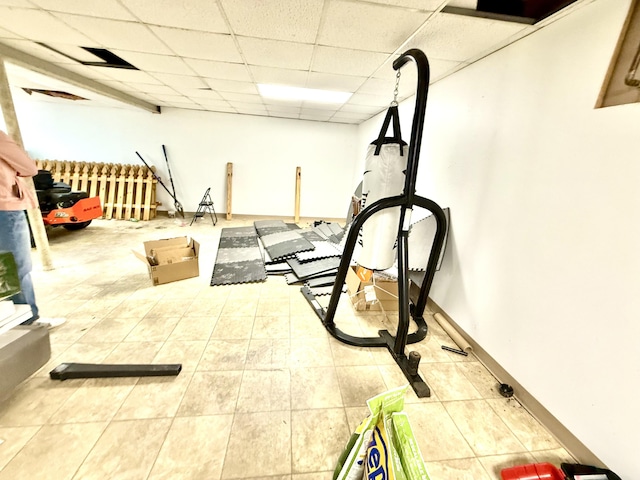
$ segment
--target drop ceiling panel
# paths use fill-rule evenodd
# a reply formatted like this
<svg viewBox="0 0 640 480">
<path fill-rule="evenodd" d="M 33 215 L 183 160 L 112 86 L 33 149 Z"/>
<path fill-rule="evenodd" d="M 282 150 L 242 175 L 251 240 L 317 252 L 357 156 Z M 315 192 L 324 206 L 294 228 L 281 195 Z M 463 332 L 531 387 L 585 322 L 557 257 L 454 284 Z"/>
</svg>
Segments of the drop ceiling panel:
<svg viewBox="0 0 640 480">
<path fill-rule="evenodd" d="M 313 44 L 316 40 L 317 32 L 320 22 L 324 0 L 297 0 L 261 2 L 257 4 L 255 0 L 219 0 L 234 32 L 238 35 Z"/>
<path fill-rule="evenodd" d="M 87 78 L 89 88 L 97 82 L 158 105 L 249 114 L 279 116 L 349 123 L 363 121 L 386 109 L 393 96 L 396 74 L 391 62 L 409 48 L 421 48 L 429 58 L 433 83 L 506 46 L 593 1 L 580 0 L 534 26 L 440 12 L 447 0 L 0 0 L 0 46 L 7 61 L 22 65 L 32 57 L 39 59 L 38 71 L 50 64 L 55 77 L 55 66 Z M 267 83 L 355 93 L 345 105 L 304 104 L 300 101 L 286 101 L 260 98 L 256 83 Z M 103 47 L 136 66 L 139 71 L 84 65 L 35 43 L 43 42 L 76 59 L 95 62 L 100 60 L 80 47 Z M 399 101 L 414 95 L 417 84 L 415 65 L 411 62 L 403 68 L 397 96 Z"/>
<path fill-rule="evenodd" d="M 203 32 L 192 30 L 185 30 L 173 28 L 152 26 L 151 30 L 178 55 L 191 58 L 229 62 L 242 63 L 243 61 L 230 35 Z"/>
<path fill-rule="evenodd" d="M 306 87 L 307 71 L 276 68 L 255 66 L 251 66 L 250 69 L 254 78 L 257 83 L 277 84 L 288 85 L 298 87 Z"/>
<path fill-rule="evenodd" d="M 164 73 L 154 73 L 151 75 L 161 82 L 169 86 L 188 88 L 206 88 L 208 85 L 199 77 L 195 76 L 179 75 Z"/>
<path fill-rule="evenodd" d="M 309 69 L 313 51 L 313 45 L 307 44 L 262 39 L 247 37 L 237 37 L 238 42 L 247 64 L 252 65 L 276 67 L 303 70 Z"/>
<path fill-rule="evenodd" d="M 219 92 L 220 96 L 224 99 L 228 101 L 233 103 L 240 102 L 248 104 L 263 104 L 263 100 L 261 96 L 257 94 L 253 95 L 249 94 L 238 93 L 232 92 Z"/>
<path fill-rule="evenodd" d="M 167 55 L 161 55 L 146 53 L 135 52 L 113 49 L 111 51 L 137 68 L 149 72 L 180 74 L 187 74 L 194 75 L 195 73 L 180 57 Z"/>
<path fill-rule="evenodd" d="M 206 107 L 215 108 L 231 108 L 228 102 L 224 100 L 220 99 L 216 99 L 210 98 L 212 99 L 202 98 L 191 98 L 199 104 Z"/>
<path fill-rule="evenodd" d="M 154 84 L 159 84 L 163 83 L 150 74 L 140 70 L 123 69 L 103 67 L 93 67 L 96 68 L 102 68 L 104 75 L 112 79 L 124 82 Z"/>
<path fill-rule="evenodd" d="M 77 30 L 69 26 L 51 14 L 44 11 L 16 8 L 4 7 L 0 7 L 0 17 L 3 27 L 9 31 L 31 40 L 43 42 L 52 42 L 76 45 L 91 46 L 97 46 L 96 42 L 90 40 L 87 36 L 79 32 L 83 29 Z"/>
<path fill-rule="evenodd" d="M 314 57 L 311 70 L 317 72 L 369 77 L 383 62 L 387 59 L 388 55 L 383 53 L 359 51 L 332 47 L 317 46 Z"/>
<path fill-rule="evenodd" d="M 23 38 L 23 37 L 3 28 L 0 28 L 0 39 L 19 39 Z"/>
<path fill-rule="evenodd" d="M 309 88 L 330 90 L 350 92 L 355 92 L 367 79 L 367 77 L 361 76 L 349 76 L 333 74 L 313 72 L 309 72 L 307 80 L 307 87 Z"/>
<path fill-rule="evenodd" d="M 394 7 L 341 0 L 331 0 L 318 39 L 318 43 L 324 45 L 362 50 L 390 53 L 394 52 L 406 39 L 409 35 L 413 34 L 428 17 L 427 13 L 407 10 Z"/>
<path fill-rule="evenodd" d="M 76 15 L 55 13 L 56 17 L 63 21 L 68 25 L 80 31 L 84 31 L 96 44 L 107 48 L 161 54 L 169 54 L 173 53 L 145 26 L 138 23 L 89 17 Z M 74 43 L 79 46 L 89 46 L 79 42 Z"/>
<path fill-rule="evenodd" d="M 208 86 L 214 90 L 220 92 L 230 92 L 252 94 L 258 94 L 258 90 L 254 84 L 249 82 L 240 82 L 228 80 L 218 79 L 205 79 Z"/>
<path fill-rule="evenodd" d="M 218 101 L 224 101 L 219 93 L 207 87 L 203 88 L 193 88 L 177 87 L 173 87 L 174 93 L 177 92 L 197 102 L 210 100 L 211 101 L 215 100 Z"/>
<path fill-rule="evenodd" d="M 28 0 L 0 0 L 0 5 L 9 6 L 32 8 L 33 7 L 33 3 L 32 3 Z"/>
<path fill-rule="evenodd" d="M 461 62 L 482 52 L 488 51 L 490 48 L 527 27 L 523 24 L 473 17 L 442 13 L 428 23 L 427 27 L 408 43 L 407 48 L 420 48 L 430 58 Z M 473 37 L 473 43 L 467 40 Z"/>
<path fill-rule="evenodd" d="M 150 24 L 221 33 L 230 33 L 226 23 L 218 5 L 216 1 L 201 1 L 151 0 L 121 0 L 123 4 L 143 22 Z"/>
<path fill-rule="evenodd" d="M 448 3 L 447 0 L 366 0 L 370 2 L 381 4 L 398 6 L 407 8 L 411 9 L 415 9 L 432 12 L 433 11 L 438 10 L 443 6 Z"/>
<path fill-rule="evenodd" d="M 41 59 L 54 63 L 58 63 L 78 65 L 81 65 L 77 62 L 36 43 L 26 40 L 21 40 L 3 39 L 0 41 L 4 44 Z M 61 45 L 51 43 L 54 48 L 61 47 Z"/>
<path fill-rule="evenodd" d="M 233 63 L 212 61 L 188 58 L 183 59 L 197 74 L 204 77 L 228 80 L 235 80 L 243 82 L 251 82 L 251 77 L 247 68 L 243 63 Z"/>
<path fill-rule="evenodd" d="M 116 0 L 32 0 L 34 4 L 44 9 L 57 12 L 76 14 L 102 18 L 136 21 L 136 18 Z"/>
</svg>

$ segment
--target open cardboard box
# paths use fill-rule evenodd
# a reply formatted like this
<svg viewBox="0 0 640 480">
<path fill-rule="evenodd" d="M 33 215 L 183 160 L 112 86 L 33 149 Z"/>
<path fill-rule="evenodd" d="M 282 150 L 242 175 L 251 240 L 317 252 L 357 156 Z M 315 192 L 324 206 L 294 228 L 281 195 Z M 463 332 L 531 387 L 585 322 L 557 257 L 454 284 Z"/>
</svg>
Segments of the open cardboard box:
<svg viewBox="0 0 640 480">
<path fill-rule="evenodd" d="M 158 285 L 193 277 L 199 276 L 199 269 L 198 258 L 200 245 L 197 241 L 185 236 L 167 239 L 157 240 L 144 242 L 145 255 L 135 251 L 133 253 L 143 262 L 147 265 L 150 277 L 154 285 Z"/>
<path fill-rule="evenodd" d="M 355 311 L 398 311 L 399 306 L 398 301 L 398 285 L 397 281 L 375 278 L 375 272 L 372 278 L 366 281 L 362 280 L 356 273 L 357 266 L 351 266 L 347 272 L 346 281 L 348 293 Z"/>
</svg>

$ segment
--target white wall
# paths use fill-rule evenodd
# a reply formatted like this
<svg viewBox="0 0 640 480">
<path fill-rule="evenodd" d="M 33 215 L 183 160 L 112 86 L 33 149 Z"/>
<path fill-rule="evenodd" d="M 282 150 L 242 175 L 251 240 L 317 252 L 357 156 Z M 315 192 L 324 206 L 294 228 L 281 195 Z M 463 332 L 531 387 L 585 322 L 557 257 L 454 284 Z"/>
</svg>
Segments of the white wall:
<svg viewBox="0 0 640 480">
<path fill-rule="evenodd" d="M 70 104 L 65 101 L 38 102 L 19 89 L 13 89 L 14 101 L 25 146 L 33 158 L 132 164 L 142 164 L 134 152 L 139 151 L 146 162 L 157 167 L 158 173 L 167 187 L 171 188 L 161 145 L 166 146 L 177 195 L 186 211 L 194 212 L 207 187 L 211 187 L 212 200 L 218 213 L 226 212 L 226 163 L 233 162 L 233 194 L 232 213 L 239 214 L 293 216 L 295 211 L 295 189 L 296 167 L 301 166 L 301 217 L 321 218 L 345 218 L 354 187 L 352 183 L 355 153 L 356 126 L 350 125 L 172 109 L 166 109 L 159 115 L 131 109 L 99 108 Z M 160 210 L 173 209 L 173 199 L 158 184 L 158 198 L 162 203 Z"/>
<path fill-rule="evenodd" d="M 640 195 L 640 104 L 593 109 L 629 5 L 630 0 L 599 0 L 436 84 L 430 89 L 417 192 L 451 209 L 451 236 L 442 270 L 436 275 L 431 297 L 558 419 L 617 474 L 626 479 L 640 478 L 640 417 L 637 406 L 640 395 Z M 360 143 L 370 141 L 382 122 L 381 117 L 360 127 Z M 403 124 L 408 138 L 412 109 L 403 105 Z"/>
</svg>

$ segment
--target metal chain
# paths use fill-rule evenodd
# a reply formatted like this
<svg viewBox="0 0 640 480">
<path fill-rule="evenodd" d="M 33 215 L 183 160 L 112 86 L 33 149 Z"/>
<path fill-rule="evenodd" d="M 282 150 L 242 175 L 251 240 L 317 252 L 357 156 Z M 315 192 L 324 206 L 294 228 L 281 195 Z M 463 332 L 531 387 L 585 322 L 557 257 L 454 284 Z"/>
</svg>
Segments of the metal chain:
<svg viewBox="0 0 640 480">
<path fill-rule="evenodd" d="M 391 106 L 397 106 L 398 104 L 397 99 L 401 74 L 401 70 L 398 70 L 396 74 L 396 81 L 394 90 L 393 95 L 393 101 L 391 102 Z"/>
</svg>

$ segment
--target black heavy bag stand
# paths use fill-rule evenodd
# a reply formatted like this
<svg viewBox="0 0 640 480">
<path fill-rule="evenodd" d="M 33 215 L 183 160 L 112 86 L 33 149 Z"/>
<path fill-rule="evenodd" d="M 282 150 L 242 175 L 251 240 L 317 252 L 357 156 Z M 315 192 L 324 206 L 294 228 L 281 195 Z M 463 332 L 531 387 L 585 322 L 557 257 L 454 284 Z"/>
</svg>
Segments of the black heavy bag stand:
<svg viewBox="0 0 640 480">
<path fill-rule="evenodd" d="M 414 114 L 407 163 L 405 183 L 402 195 L 383 198 L 368 206 L 356 216 L 350 228 L 328 306 L 326 310 L 319 304 L 308 287 L 302 287 L 302 293 L 312 306 L 326 328 L 333 337 L 347 344 L 364 347 L 387 347 L 393 357 L 402 370 L 418 397 L 430 397 L 430 389 L 418 374 L 419 355 L 416 351 L 405 356 L 405 348 L 407 344 L 419 342 L 427 336 L 427 326 L 423 315 L 445 237 L 446 227 L 446 217 L 441 207 L 431 200 L 415 195 L 415 189 L 429 81 L 429 66 L 427 58 L 421 50 L 411 48 L 393 62 L 393 69 L 397 71 L 411 60 L 415 61 L 418 72 L 418 81 Z M 333 321 L 341 293 L 351 261 L 361 227 L 375 213 L 392 207 L 400 207 L 400 215 L 397 238 L 398 284 L 399 318 L 396 336 L 391 335 L 388 330 L 379 330 L 379 337 L 356 337 L 342 332 Z M 436 218 L 436 231 L 425 274 L 416 304 L 410 304 L 408 268 L 408 237 L 411 214 L 414 205 L 429 210 Z M 415 333 L 408 334 L 410 316 L 419 328 Z"/>
</svg>

